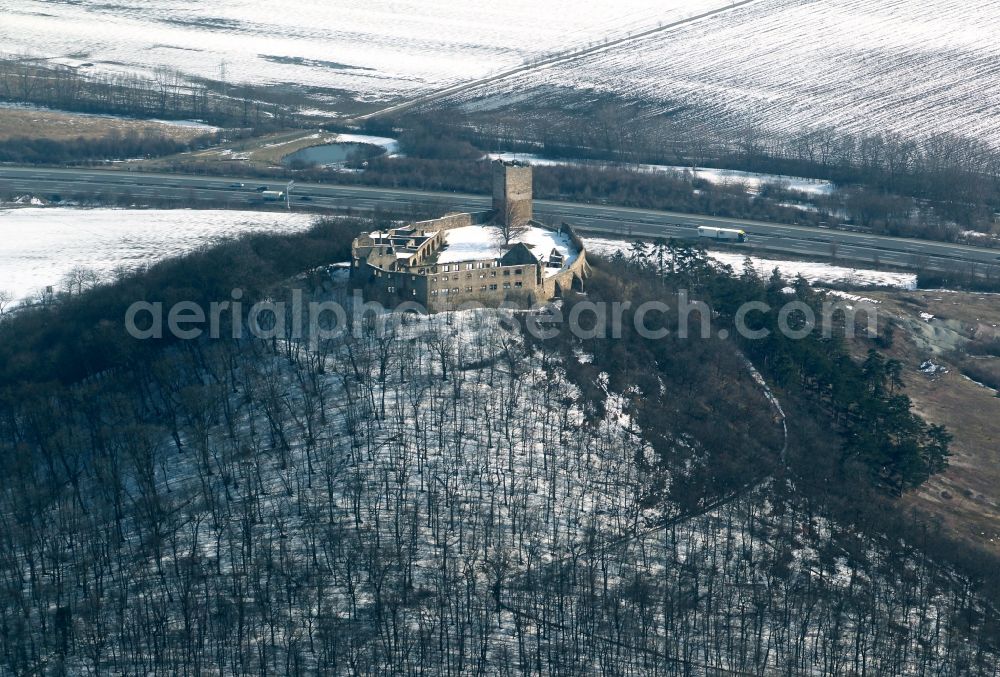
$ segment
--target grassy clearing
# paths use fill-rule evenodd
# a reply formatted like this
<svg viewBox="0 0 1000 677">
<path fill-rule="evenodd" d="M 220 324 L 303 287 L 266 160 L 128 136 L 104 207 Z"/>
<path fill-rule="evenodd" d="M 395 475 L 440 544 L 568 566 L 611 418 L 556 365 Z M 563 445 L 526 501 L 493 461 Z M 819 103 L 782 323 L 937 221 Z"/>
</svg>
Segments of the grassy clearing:
<svg viewBox="0 0 1000 677">
<path fill-rule="evenodd" d="M 266 168 L 279 165 L 284 157 L 304 148 L 335 141 L 337 135 L 324 133 L 313 130 L 299 130 L 290 132 L 282 132 L 225 144 L 208 149 L 154 160 L 146 164 L 156 167 L 166 167 L 180 161 L 188 164 L 193 163 L 230 167 L 237 166 L 252 166 L 258 168 Z"/>
<path fill-rule="evenodd" d="M 41 138 L 62 141 L 79 138 L 102 138 L 115 131 L 123 135 L 131 133 L 163 136 L 179 141 L 186 141 L 205 134 L 205 129 L 108 116 L 84 115 L 55 111 L 9 108 L 2 108 L 0 112 L 0 141 L 16 138 Z"/>
<path fill-rule="evenodd" d="M 911 397 L 916 411 L 929 422 L 945 425 L 954 436 L 950 466 L 946 471 L 933 477 L 917 491 L 903 498 L 906 505 L 926 514 L 952 534 L 995 554 L 1000 554 L 1000 399 L 993 390 L 973 382 L 963 374 L 962 364 L 968 363 L 962 353 L 969 340 L 998 330 L 1000 326 L 1000 297 L 995 295 L 933 291 L 866 293 L 881 302 L 880 311 L 895 318 L 899 327 L 893 346 L 886 353 L 903 362 L 906 393 Z M 920 364 L 929 359 L 948 371 L 931 374 L 920 371 Z"/>
</svg>

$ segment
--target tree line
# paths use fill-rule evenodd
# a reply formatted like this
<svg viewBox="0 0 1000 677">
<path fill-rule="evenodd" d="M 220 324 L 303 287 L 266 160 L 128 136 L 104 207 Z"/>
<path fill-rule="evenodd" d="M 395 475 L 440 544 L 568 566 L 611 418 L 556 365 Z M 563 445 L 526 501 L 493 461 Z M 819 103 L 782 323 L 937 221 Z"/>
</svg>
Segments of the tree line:
<svg viewBox="0 0 1000 677">
<path fill-rule="evenodd" d="M 147 267 L 118 269 L 106 280 L 82 271 L 60 296 L 42 295 L 35 304 L 7 316 L 0 323 L 0 387 L 49 382 L 75 383 L 145 356 L 149 350 L 159 350 L 173 339 L 134 341 L 125 334 L 124 319 L 127 308 L 136 301 L 171 303 L 190 300 L 207 308 L 211 302 L 229 299 L 233 289 L 242 289 L 247 308 L 261 298 L 268 287 L 301 271 L 350 258 L 350 241 L 368 222 L 346 219 L 322 221 L 306 232 L 288 235 L 253 233 L 182 257 L 172 258 Z"/>
<path fill-rule="evenodd" d="M 829 128 L 810 130 L 793 135 L 771 133 L 752 123 L 730 131 L 684 123 L 670 116 L 649 115 L 639 104 L 599 101 L 581 107 L 573 117 L 545 109 L 528 112 L 520 109 L 453 114 L 447 117 L 412 114 L 394 125 L 432 130 L 436 135 L 484 149 L 536 153 L 550 158 L 608 160 L 630 165 L 645 163 L 687 167 L 710 167 L 830 180 L 844 193 L 836 203 L 818 205 L 832 215 L 842 212 L 856 223 L 878 231 L 954 240 L 964 228 L 990 233 L 995 224 L 994 214 L 1000 211 L 1000 156 L 994 148 L 977 140 L 956 135 L 940 135 L 920 140 L 891 133 L 845 134 Z M 372 121 L 380 129 L 387 121 Z"/>
<path fill-rule="evenodd" d="M 863 361 L 853 357 L 845 336 L 855 336 L 854 322 L 869 321 L 868 311 L 857 317 L 844 306 L 825 312 L 821 297 L 801 276 L 790 286 L 776 270 L 770 279 L 762 279 L 749 259 L 740 274 L 730 271 L 718 272 L 700 245 L 660 238 L 652 243 L 634 241 L 627 257 L 619 251 L 615 263 L 660 281 L 667 293 L 686 289 L 704 298 L 729 336 L 739 337 L 740 348 L 777 389 L 808 398 L 823 411 L 842 438 L 842 448 L 831 468 L 838 477 L 855 477 L 859 466 L 874 485 L 896 495 L 916 487 L 946 467 L 951 437 L 943 427 L 924 423 L 913 411 L 901 381 L 902 364 L 881 354 L 878 349 L 891 344 L 893 331 L 885 318 L 873 327 L 876 334 L 863 338 L 870 346 Z M 799 335 L 792 336 L 781 328 L 780 313 L 792 300 L 810 310 L 815 327 L 801 310 L 787 316 L 784 323 Z M 747 314 L 743 332 L 734 324 L 739 309 L 749 303 L 759 303 L 761 311 Z M 832 325 L 820 328 L 820 321 Z"/>
<path fill-rule="evenodd" d="M 178 70 L 164 67 L 157 68 L 152 77 L 131 73 L 84 73 L 73 67 L 51 63 L 27 54 L 0 54 L 0 100 L 32 104 L 73 112 L 108 114 L 142 118 L 195 119 L 226 127 L 252 128 L 262 131 L 293 126 L 293 113 L 290 106 L 273 102 L 266 92 L 250 85 L 230 85 L 224 82 L 215 83 L 186 76 Z"/>
<path fill-rule="evenodd" d="M 217 142 L 218 134 L 203 135 L 188 141 L 180 141 L 159 133 L 141 133 L 133 130 L 123 133 L 113 130 L 98 138 L 79 137 L 74 139 L 59 140 L 42 138 L 16 137 L 0 141 L 0 161 L 21 164 L 62 164 L 96 162 L 120 159 L 149 158 L 174 154 L 207 147 Z"/>
</svg>

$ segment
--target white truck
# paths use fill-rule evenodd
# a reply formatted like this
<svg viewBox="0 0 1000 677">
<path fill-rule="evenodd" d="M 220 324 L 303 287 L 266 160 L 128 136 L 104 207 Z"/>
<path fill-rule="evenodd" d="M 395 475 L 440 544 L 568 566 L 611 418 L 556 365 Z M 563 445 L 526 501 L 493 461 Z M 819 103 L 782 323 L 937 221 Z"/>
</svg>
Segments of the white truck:
<svg viewBox="0 0 1000 677">
<path fill-rule="evenodd" d="M 719 241 L 744 243 L 748 241 L 748 237 L 745 231 L 741 229 L 710 227 L 706 226 L 702 226 L 698 228 L 698 236 L 701 238 L 708 238 Z"/>
<path fill-rule="evenodd" d="M 261 192 L 261 195 L 264 201 L 280 201 L 285 199 L 285 193 L 282 191 L 276 191 L 266 190 Z"/>
</svg>

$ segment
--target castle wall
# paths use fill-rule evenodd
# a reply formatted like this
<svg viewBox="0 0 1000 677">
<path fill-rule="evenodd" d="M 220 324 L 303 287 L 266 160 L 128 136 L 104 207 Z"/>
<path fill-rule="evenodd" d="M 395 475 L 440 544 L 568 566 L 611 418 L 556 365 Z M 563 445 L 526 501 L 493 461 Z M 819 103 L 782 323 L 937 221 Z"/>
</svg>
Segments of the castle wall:
<svg viewBox="0 0 1000 677">
<path fill-rule="evenodd" d="M 502 266 L 495 260 L 462 262 L 450 265 L 453 270 L 429 275 L 427 305 L 430 310 L 438 311 L 466 303 L 479 303 L 485 306 L 496 306 L 508 300 L 528 305 L 538 299 L 541 285 L 540 268 L 537 264 Z"/>
<path fill-rule="evenodd" d="M 441 231 L 474 225 L 473 220 L 473 214 L 469 213 L 453 213 L 434 219 L 412 223 L 412 226 L 417 229 L 426 231 L 437 230 Z"/>
<path fill-rule="evenodd" d="M 582 288 L 583 280 L 590 275 L 590 266 L 586 259 L 586 250 L 581 248 L 577 259 L 566 269 L 553 276 L 544 278 L 539 290 L 539 296 L 546 300 L 562 296 L 574 288 L 574 282 L 578 288 Z"/>
</svg>

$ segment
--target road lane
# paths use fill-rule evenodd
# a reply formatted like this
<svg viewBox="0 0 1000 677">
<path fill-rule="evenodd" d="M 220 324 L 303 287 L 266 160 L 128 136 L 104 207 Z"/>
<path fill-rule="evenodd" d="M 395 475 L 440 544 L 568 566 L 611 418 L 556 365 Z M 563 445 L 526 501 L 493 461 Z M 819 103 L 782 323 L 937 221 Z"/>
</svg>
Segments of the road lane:
<svg viewBox="0 0 1000 677">
<path fill-rule="evenodd" d="M 882 263 L 910 267 L 918 265 L 940 270 L 970 267 L 974 273 L 1000 279 L 1000 250 L 946 243 L 881 236 L 802 226 L 616 206 L 535 200 L 535 214 L 548 222 L 570 222 L 583 232 L 620 237 L 693 237 L 698 226 L 741 227 L 751 235 L 751 245 L 779 252 L 859 263 Z M 262 208 L 265 204 L 255 189 L 259 184 L 282 190 L 286 181 L 227 177 L 150 173 L 99 169 L 51 168 L 0 166 L 0 192 L 32 193 L 42 197 L 104 194 L 193 202 L 218 202 L 224 205 Z M 441 210 L 477 211 L 490 208 L 489 196 L 405 189 L 308 183 L 297 183 L 293 193 L 292 207 L 394 211 L 419 206 Z M 309 194 L 309 203 L 296 199 Z M 237 189 L 229 185 L 241 183 L 246 187 Z"/>
</svg>

